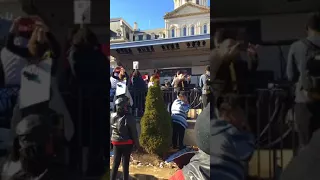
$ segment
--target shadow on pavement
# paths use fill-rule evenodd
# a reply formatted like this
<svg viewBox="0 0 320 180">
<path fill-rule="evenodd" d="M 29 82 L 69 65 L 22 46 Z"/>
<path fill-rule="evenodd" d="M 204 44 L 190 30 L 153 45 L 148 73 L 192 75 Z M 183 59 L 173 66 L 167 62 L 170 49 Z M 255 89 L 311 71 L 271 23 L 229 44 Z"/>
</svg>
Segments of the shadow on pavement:
<svg viewBox="0 0 320 180">
<path fill-rule="evenodd" d="M 130 175 L 130 180 L 167 180 L 165 179 L 160 179 L 155 177 L 151 175 L 139 174 L 133 174 L 135 175 Z M 117 177 L 117 179 L 122 179 L 123 175 L 122 172 L 118 172 Z M 106 176 L 105 176 L 100 180 L 108 180 L 110 179 Z"/>
</svg>

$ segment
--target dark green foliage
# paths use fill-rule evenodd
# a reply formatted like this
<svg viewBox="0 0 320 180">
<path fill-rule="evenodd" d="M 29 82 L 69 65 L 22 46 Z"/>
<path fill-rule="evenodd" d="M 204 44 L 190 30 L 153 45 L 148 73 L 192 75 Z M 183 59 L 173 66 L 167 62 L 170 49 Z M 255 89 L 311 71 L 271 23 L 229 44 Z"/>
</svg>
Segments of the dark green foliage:
<svg viewBox="0 0 320 180">
<path fill-rule="evenodd" d="M 161 92 L 159 82 L 155 82 L 155 85 L 149 88 L 147 95 L 146 100 L 145 112 L 141 120 L 141 128 L 140 141 L 141 145 L 147 152 L 151 154 L 155 154 L 161 156 L 169 150 L 171 142 L 172 130 L 171 116 L 167 110 L 164 102 L 162 90 Z"/>
</svg>

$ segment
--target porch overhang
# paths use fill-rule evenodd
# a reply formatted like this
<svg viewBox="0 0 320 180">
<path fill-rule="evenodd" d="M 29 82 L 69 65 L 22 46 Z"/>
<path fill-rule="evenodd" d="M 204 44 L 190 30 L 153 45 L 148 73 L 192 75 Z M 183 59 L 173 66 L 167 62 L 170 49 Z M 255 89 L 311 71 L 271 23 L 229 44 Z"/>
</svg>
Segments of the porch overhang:
<svg viewBox="0 0 320 180">
<path fill-rule="evenodd" d="M 135 42 L 115 43 L 110 45 L 110 55 L 116 58 L 118 61 L 130 63 L 132 64 L 132 61 L 139 61 L 141 65 L 147 67 L 154 68 L 154 66 L 161 68 L 176 66 L 186 66 L 201 65 L 206 64 L 207 58 L 210 53 L 210 34 L 200 35 L 172 38 L 141 41 Z"/>
</svg>

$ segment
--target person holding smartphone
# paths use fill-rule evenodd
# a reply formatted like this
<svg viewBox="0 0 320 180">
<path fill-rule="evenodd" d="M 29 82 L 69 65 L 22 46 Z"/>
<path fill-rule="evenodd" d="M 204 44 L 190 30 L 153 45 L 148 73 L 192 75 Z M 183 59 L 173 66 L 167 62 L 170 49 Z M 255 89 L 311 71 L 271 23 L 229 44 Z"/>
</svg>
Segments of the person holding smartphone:
<svg viewBox="0 0 320 180">
<path fill-rule="evenodd" d="M 9 32 L 6 44 L 6 49 L 14 54 L 24 58 L 27 62 L 17 73 L 24 75 L 20 77 L 27 79 L 23 85 L 22 83 L 20 93 L 13 111 L 13 115 L 11 121 L 11 128 L 15 137 L 16 134 L 14 130 L 19 122 L 25 117 L 31 114 L 35 114 L 46 115 L 52 111 L 53 111 L 64 116 L 65 129 L 64 130 L 66 140 L 70 141 L 74 133 L 74 126 L 71 118 L 58 89 L 57 82 L 55 77 L 57 68 L 57 60 L 60 54 L 60 47 L 50 30 L 43 22 L 40 18 L 30 17 L 26 24 L 26 21 L 29 17 L 24 18 L 20 17 L 14 20 Z M 30 71 L 23 69 L 31 64 L 39 65 L 41 61 L 52 61 L 51 70 L 48 74 L 50 79 L 50 84 L 47 84 L 43 81 L 37 81 L 43 77 L 35 72 Z M 21 104 L 27 102 L 22 100 L 23 93 L 27 94 L 31 91 L 23 91 L 23 87 L 28 87 L 33 88 L 33 93 L 37 93 L 39 86 L 46 88 L 50 92 L 48 97 L 44 97 L 42 101 L 29 101 L 27 106 L 22 107 Z M 23 36 L 29 38 L 26 47 L 17 46 L 14 42 L 15 37 Z M 38 82 L 37 86 L 28 86 L 32 80 Z M 27 26 L 29 22 L 28 28 L 21 28 L 22 24 Z"/>
<path fill-rule="evenodd" d="M 210 67 L 212 72 L 213 72 L 212 77 L 213 82 L 218 81 L 224 82 L 221 84 L 217 84 L 219 91 L 223 93 L 248 93 L 248 86 L 247 82 L 251 79 L 252 73 L 255 72 L 258 66 L 258 60 L 257 51 L 258 45 L 250 44 L 250 42 L 246 48 L 243 47 L 243 43 L 239 42 L 237 37 L 239 33 L 235 30 L 231 29 L 219 29 L 214 36 L 215 49 L 214 49 L 210 58 L 211 63 Z M 241 52 L 246 52 L 248 57 L 247 61 L 241 58 Z"/>
<path fill-rule="evenodd" d="M 19 17 L 13 21 L 13 23 L 9 31 L 7 42 L 5 47 L 10 51 L 20 56 L 26 58 L 30 62 L 36 62 L 40 61 L 44 54 L 48 51 L 50 51 L 53 60 L 57 59 L 60 55 L 60 46 L 52 33 L 51 33 L 49 28 L 40 20 L 36 20 L 30 19 L 30 24 L 27 29 L 21 28 L 21 22 L 26 23 L 27 18 L 23 18 Z M 19 47 L 14 44 L 14 38 L 20 35 L 28 39 L 28 43 L 26 47 Z M 53 66 L 52 71 L 56 70 L 56 61 L 53 61 Z M 55 74 L 55 72 L 52 73 Z"/>
<path fill-rule="evenodd" d="M 21 76 L 21 72 L 24 67 L 29 64 L 32 63 L 36 64 L 48 57 L 43 56 L 48 53 L 53 60 L 53 64 L 51 68 L 51 75 L 55 76 L 55 70 L 56 60 L 59 56 L 60 52 L 59 44 L 58 43 L 50 32 L 48 27 L 40 20 L 34 21 L 34 23 L 31 18 L 30 22 L 33 22 L 30 26 L 28 26 L 29 29 L 21 29 L 21 22 L 25 22 L 27 18 L 20 17 L 14 20 L 9 32 L 6 44 L 6 49 L 16 55 L 23 58 L 27 61 L 20 69 L 15 72 Z M 42 102 L 37 104 L 21 109 L 21 114 L 20 113 L 20 108 L 17 106 L 14 111 L 13 121 L 11 122 L 14 127 L 18 120 L 28 115 L 29 114 L 42 112 L 46 111 L 49 107 L 49 102 Z M 15 37 L 23 36 L 27 38 L 26 31 L 30 30 L 31 35 L 28 40 L 26 47 L 21 46 L 17 46 L 14 42 Z M 19 30 L 25 30 L 22 32 Z"/>
</svg>

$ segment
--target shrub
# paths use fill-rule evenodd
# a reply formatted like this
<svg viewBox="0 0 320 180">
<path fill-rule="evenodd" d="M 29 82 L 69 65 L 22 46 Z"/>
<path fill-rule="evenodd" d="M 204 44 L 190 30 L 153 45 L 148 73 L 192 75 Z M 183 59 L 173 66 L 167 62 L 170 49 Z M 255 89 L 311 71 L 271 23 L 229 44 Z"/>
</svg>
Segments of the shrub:
<svg viewBox="0 0 320 180">
<path fill-rule="evenodd" d="M 163 97 L 163 94 L 160 88 L 159 82 L 160 81 L 156 80 L 153 86 L 149 87 L 146 99 L 145 112 L 141 120 L 141 127 L 140 142 L 145 151 L 151 154 L 155 154 L 161 156 L 169 150 L 171 142 L 172 131 L 171 118 L 169 112 L 167 112 Z"/>
</svg>

